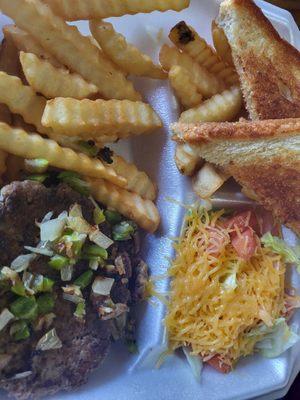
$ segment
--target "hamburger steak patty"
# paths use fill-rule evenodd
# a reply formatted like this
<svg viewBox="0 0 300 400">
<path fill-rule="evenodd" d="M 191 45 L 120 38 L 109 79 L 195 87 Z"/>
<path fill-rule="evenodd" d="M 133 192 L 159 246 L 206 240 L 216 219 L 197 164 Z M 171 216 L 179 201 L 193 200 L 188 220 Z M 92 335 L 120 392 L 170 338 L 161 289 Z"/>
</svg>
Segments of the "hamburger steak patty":
<svg viewBox="0 0 300 400">
<path fill-rule="evenodd" d="M 34 331 L 28 339 L 16 342 L 10 341 L 9 330 L 0 332 L 0 388 L 7 390 L 11 396 L 21 400 L 36 398 L 62 390 L 68 390 L 73 389 L 85 383 L 91 371 L 96 368 L 105 357 L 109 349 L 113 330 L 115 331 L 114 320 L 100 320 L 95 308 L 95 303 L 100 304 L 102 295 L 91 301 L 86 301 L 86 317 L 84 321 L 79 321 L 74 315 L 74 304 L 63 299 L 61 287 L 66 283 L 60 281 L 54 290 L 57 297 L 54 312 L 56 316 L 50 329 L 55 328 L 58 336 L 62 342 L 62 347 L 58 350 L 36 351 L 36 345 L 38 341 L 49 329 Z M 75 203 L 79 204 L 82 208 L 84 218 L 92 224 L 94 207 L 91 201 L 75 192 L 67 186 L 62 184 L 54 188 L 47 188 L 40 184 L 29 181 L 15 182 L 3 188 L 1 192 L 0 211 L 0 266 L 9 265 L 17 256 L 24 253 L 24 245 L 35 246 L 39 240 L 39 230 L 34 221 L 40 221 L 49 211 L 53 211 L 55 217 Z M 111 255 L 111 264 L 115 261 L 115 265 L 121 264 L 124 271 L 115 276 L 115 281 L 111 293 L 111 297 L 114 302 L 129 305 L 136 301 L 141 288 L 141 283 L 147 276 L 144 265 L 136 252 L 133 239 L 112 246 Z M 51 274 L 57 276 L 57 271 L 52 271 L 47 264 L 47 257 L 40 256 L 29 266 L 30 272 L 46 273 L 51 278 Z M 82 260 L 76 267 L 77 276 L 88 268 Z M 22 378 L 16 379 L 15 375 L 29 371 L 30 375 Z M 84 288 L 83 293 L 84 298 L 89 299 L 91 292 Z M 105 223 L 100 225 L 102 231 L 109 230 L 109 225 Z M 2 309 L 1 302 L 1 288 L 0 291 L 0 310 Z M 111 270 L 106 276 L 113 276 Z"/>
</svg>

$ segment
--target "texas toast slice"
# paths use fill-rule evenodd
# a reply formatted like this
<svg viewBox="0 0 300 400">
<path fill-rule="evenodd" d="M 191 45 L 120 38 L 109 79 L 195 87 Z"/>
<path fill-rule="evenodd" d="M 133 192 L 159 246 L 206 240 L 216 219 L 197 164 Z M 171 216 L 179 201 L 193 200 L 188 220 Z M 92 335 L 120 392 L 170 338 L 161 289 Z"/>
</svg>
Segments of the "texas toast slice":
<svg viewBox="0 0 300 400">
<path fill-rule="evenodd" d="M 298 50 L 282 39 L 269 21 L 263 14 L 260 8 L 256 6 L 252 0 L 226 0 L 221 3 L 217 23 L 224 31 L 231 47 L 235 66 L 240 78 L 241 86 L 251 120 L 278 118 L 300 117 L 300 54 Z"/>
<path fill-rule="evenodd" d="M 251 122 L 245 121 L 234 123 L 211 123 L 185 124 L 181 123 L 173 124 L 172 128 L 174 133 L 173 139 L 181 143 L 186 142 L 198 145 L 199 157 L 217 166 L 233 177 L 243 188 L 246 193 L 252 193 L 254 198 L 277 218 L 281 223 L 285 224 L 300 235 L 300 119 L 289 119 L 285 120 L 272 120 Z"/>
</svg>

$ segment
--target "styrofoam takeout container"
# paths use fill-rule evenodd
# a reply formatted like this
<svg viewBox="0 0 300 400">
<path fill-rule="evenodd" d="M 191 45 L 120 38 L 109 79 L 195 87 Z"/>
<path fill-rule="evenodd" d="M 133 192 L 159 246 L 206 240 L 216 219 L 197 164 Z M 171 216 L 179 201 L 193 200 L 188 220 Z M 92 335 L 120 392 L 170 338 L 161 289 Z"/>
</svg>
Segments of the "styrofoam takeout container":
<svg viewBox="0 0 300 400">
<path fill-rule="evenodd" d="M 159 303 L 155 306 L 147 304 L 137 310 L 139 320 L 138 335 L 139 355 L 129 355 L 125 347 L 117 344 L 112 346 L 112 350 L 106 360 L 92 376 L 87 384 L 74 393 L 58 394 L 52 399 L 61 400 L 90 400 L 94 399 L 117 400 L 183 400 L 207 399 L 212 400 L 239 400 L 259 397 L 263 399 L 277 399 L 285 394 L 300 369 L 300 343 L 277 359 L 267 360 L 257 355 L 241 360 L 234 371 L 227 375 L 222 375 L 209 367 L 205 368 L 200 384 L 195 381 L 185 360 L 177 355 L 168 358 L 163 366 L 158 370 L 154 368 L 154 355 L 159 353 L 160 346 L 163 341 L 163 325 L 164 307 Z M 161 228 L 155 236 L 147 235 L 143 245 L 143 255 L 151 268 L 151 273 L 155 275 L 163 273 L 168 267 L 169 259 L 173 254 L 171 238 L 179 234 L 183 213 L 182 208 L 174 202 L 170 202 L 169 197 L 185 203 L 193 202 L 195 198 L 192 193 L 189 179 L 181 176 L 177 170 L 173 159 L 174 145 L 170 139 L 169 124 L 177 120 L 179 113 L 178 105 L 169 87 L 167 82 L 139 79 L 136 83 L 146 100 L 150 102 L 161 117 L 165 128 L 154 134 L 139 137 L 117 146 L 121 152 L 129 157 L 142 169 L 146 170 L 157 182 L 160 190 L 158 201 L 158 205 L 162 218 Z M 180 20 L 186 20 L 206 39 L 211 43 L 210 26 L 211 22 L 218 12 L 218 1 L 208 0 L 192 0 L 190 8 L 179 13 L 174 12 L 145 14 L 112 19 L 117 30 L 125 34 L 128 40 L 153 57 L 157 57 L 159 47 L 164 42 L 168 42 L 167 35 L 171 27 Z M 300 49 L 300 33 L 292 17 L 288 12 L 259 0 L 259 5 L 285 39 Z M 77 23 L 84 34 L 88 34 L 87 22 Z M 300 289 L 300 281 L 296 274 L 292 274 L 293 284 Z M 0 20 L 2 28 L 10 20 L 2 15 Z M 286 231 L 288 241 L 296 241 L 295 237 L 290 232 Z M 300 328 L 300 313 L 292 321 Z M 160 284 L 159 290 L 163 291 L 167 289 L 167 282 Z M 161 27 L 163 31 L 162 40 L 156 36 Z M 225 193 L 220 192 L 219 198 L 224 197 Z M 233 197 L 232 191 L 228 196 Z"/>
</svg>

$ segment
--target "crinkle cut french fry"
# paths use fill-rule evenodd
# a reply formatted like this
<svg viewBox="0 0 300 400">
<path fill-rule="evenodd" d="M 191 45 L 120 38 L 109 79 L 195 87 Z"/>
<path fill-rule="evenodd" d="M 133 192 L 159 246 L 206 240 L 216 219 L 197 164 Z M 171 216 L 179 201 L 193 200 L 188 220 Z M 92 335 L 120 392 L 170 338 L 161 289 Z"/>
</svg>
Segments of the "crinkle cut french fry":
<svg viewBox="0 0 300 400">
<path fill-rule="evenodd" d="M 222 60 L 226 63 L 231 66 L 235 66 L 233 61 L 231 48 L 223 29 L 217 25 L 215 21 L 213 19 L 211 28 L 212 32 L 213 43 L 217 53 Z"/>
<path fill-rule="evenodd" d="M 134 192 L 138 194 L 143 198 L 153 200 L 156 198 L 157 189 L 155 184 L 151 180 L 145 172 L 139 171 L 137 167 L 133 164 L 128 162 L 122 157 L 118 155 L 114 152 L 112 157 L 113 163 L 109 164 L 103 161 L 103 164 L 108 167 L 113 168 L 117 175 L 123 177 L 127 180 L 127 184 L 123 187 L 130 191 Z M 78 143 L 83 139 L 79 137 L 66 136 L 55 134 L 51 134 L 51 139 L 55 140 L 59 144 L 64 147 L 68 147 L 76 151 L 80 151 L 80 146 Z M 102 148 L 103 144 L 94 143 L 98 146 L 96 147 Z"/>
<path fill-rule="evenodd" d="M 41 96 L 38 96 L 30 86 L 23 85 L 22 81 L 17 77 L 9 75 L 4 72 L 0 72 L 0 102 L 6 104 L 13 113 L 21 115 L 27 123 L 34 125 L 40 133 L 47 134 L 47 136 L 52 131 L 44 127 L 41 123 L 41 119 L 46 103 L 46 99 Z"/>
<path fill-rule="evenodd" d="M 198 107 L 186 111 L 181 114 L 180 122 L 190 123 L 197 122 L 214 122 L 212 121 L 220 122 L 234 119 L 239 114 L 242 104 L 242 95 L 240 90 L 237 86 L 232 88 L 214 96 L 204 102 Z M 184 144 L 177 144 L 175 156 L 175 161 L 179 171 L 185 175 L 192 175 L 201 163 L 195 146 L 186 143 Z"/>
<path fill-rule="evenodd" d="M 194 107 L 202 102 L 202 95 L 197 91 L 197 87 L 193 82 L 188 71 L 180 66 L 175 65 L 170 69 L 169 74 L 169 80 L 172 87 L 181 104 L 186 108 Z"/>
<path fill-rule="evenodd" d="M 27 81 L 34 90 L 47 98 L 64 97 L 69 97 L 78 99 L 82 99 L 98 92 L 98 90 L 96 86 L 87 82 L 79 75 L 75 73 L 71 73 L 65 69 L 55 67 L 50 63 L 48 61 L 39 59 L 35 54 L 20 52 L 20 61 Z"/>
<path fill-rule="evenodd" d="M 14 25 L 8 25 L 3 28 L 4 37 L 13 41 L 18 50 L 34 54 L 40 58 L 46 60 L 56 67 L 62 67 L 62 64 L 60 63 L 35 40 L 34 37 L 25 31 Z"/>
<path fill-rule="evenodd" d="M 44 2 L 50 5 L 54 12 L 56 14 L 67 20 L 75 20 L 103 18 L 117 16 L 121 16 L 126 14 L 149 13 L 156 10 L 161 11 L 174 10 L 179 11 L 189 6 L 190 0 L 113 0 L 44 0 Z"/>
<path fill-rule="evenodd" d="M 160 220 L 158 210 L 152 201 L 146 199 L 142 199 L 139 195 L 118 187 L 102 179 L 98 179 L 96 180 L 87 178 L 87 181 L 90 185 L 92 194 L 95 199 L 109 208 L 112 208 L 118 211 L 126 217 L 134 221 L 142 228 L 150 232 L 153 232 L 157 230 Z"/>
<path fill-rule="evenodd" d="M 183 21 L 173 27 L 169 35 L 172 42 L 199 64 L 206 68 L 209 72 L 213 74 L 230 86 L 239 83 L 239 78 L 237 73 L 232 67 L 225 64 L 218 56 L 215 52 L 206 42 L 203 38 L 201 38 L 195 30 Z"/>
<path fill-rule="evenodd" d="M 197 87 L 199 92 L 205 97 L 208 98 L 212 96 L 217 93 L 219 93 L 225 89 L 225 85 L 223 81 L 215 76 L 209 72 L 202 66 L 197 63 L 194 59 L 187 54 L 179 51 L 177 48 L 163 45 L 160 52 L 160 62 L 163 67 L 168 72 L 173 66 L 178 65 L 184 68 L 189 71 L 192 80 Z"/>
<path fill-rule="evenodd" d="M 111 181 L 117 185 L 125 186 L 127 182 L 123 177 L 118 176 L 112 168 L 105 167 L 101 161 L 97 159 L 93 159 L 81 153 L 77 153 L 70 149 L 62 147 L 52 140 L 42 138 L 39 134 L 28 134 L 24 131 L 16 128 L 12 128 L 4 123 L 0 123 L 0 149 L 21 157 L 30 159 L 41 158 L 48 160 L 49 164 L 55 167 L 67 170 L 75 171 L 81 174 L 97 178 L 103 178 Z"/>
<path fill-rule="evenodd" d="M 140 134 L 161 127 L 162 123 L 157 115 L 153 110 L 150 105 L 140 102 L 134 102 L 127 100 L 112 100 L 106 101 L 101 99 L 94 101 L 86 99 L 82 100 L 78 100 L 69 98 L 58 98 L 48 101 L 42 119 L 43 126 L 50 127 L 57 133 L 72 136 L 72 135 L 84 137 L 89 139 L 94 137 L 101 141 L 114 141 L 118 138 L 124 138 L 130 135 Z"/>
<path fill-rule="evenodd" d="M 148 55 L 142 53 L 139 49 L 127 42 L 124 36 L 114 30 L 113 25 L 107 22 L 92 20 L 89 25 L 93 36 L 99 44 L 104 53 L 121 69 L 126 72 L 133 75 L 149 77 L 155 79 L 165 79 L 166 75 L 160 66 L 155 64 Z"/>
<path fill-rule="evenodd" d="M 132 192 L 136 193 L 145 199 L 151 200 L 155 200 L 156 196 L 156 187 L 149 177 L 145 172 L 139 171 L 135 164 L 127 162 L 125 159 L 115 153 L 114 153 L 112 157 L 113 162 L 110 164 L 104 163 L 104 165 L 112 167 L 119 176 L 123 176 L 127 181 L 126 189 Z"/>
<path fill-rule="evenodd" d="M 188 110 L 183 112 L 180 117 L 180 122 L 185 122 L 189 123 L 194 122 L 214 122 L 229 121 L 234 119 L 239 113 L 241 109 L 242 105 L 242 94 L 240 88 L 236 86 L 224 91 L 220 94 L 217 94 L 204 102 L 197 107 Z"/>
<path fill-rule="evenodd" d="M 5 174 L 7 167 L 7 165 L 6 164 L 8 155 L 6 151 L 0 150 L 0 183 L 2 183 L 3 179 L 3 175 Z"/>
<path fill-rule="evenodd" d="M 127 80 L 122 72 L 116 68 L 112 62 L 105 57 L 101 51 L 97 47 L 93 45 L 90 39 L 81 35 L 75 26 L 70 26 L 52 12 L 50 8 L 39 0 L 0 0 L 0 8 L 2 12 L 15 20 L 17 26 L 31 34 L 38 41 L 41 46 L 54 55 L 57 60 L 79 74 L 88 81 L 96 85 L 101 93 L 106 98 L 111 98 L 136 100 L 140 100 L 141 96 L 135 90 L 131 82 Z"/>
<path fill-rule="evenodd" d="M 180 173 L 184 175 L 191 176 L 196 170 L 203 162 L 199 156 L 199 152 L 197 146 L 191 145 L 186 143 L 180 144 L 176 143 L 175 158 L 176 165 Z"/>
</svg>

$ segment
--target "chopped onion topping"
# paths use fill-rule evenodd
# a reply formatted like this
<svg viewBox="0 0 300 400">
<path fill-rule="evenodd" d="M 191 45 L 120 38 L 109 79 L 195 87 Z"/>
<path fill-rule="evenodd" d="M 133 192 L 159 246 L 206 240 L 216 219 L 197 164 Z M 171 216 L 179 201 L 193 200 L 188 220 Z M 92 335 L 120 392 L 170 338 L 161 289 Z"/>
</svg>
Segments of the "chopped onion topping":
<svg viewBox="0 0 300 400">
<path fill-rule="evenodd" d="M 9 379 L 11 380 L 23 379 L 25 378 L 31 375 L 32 375 L 32 371 L 23 371 L 25 372 L 15 374 L 14 376 Z"/>
<path fill-rule="evenodd" d="M 21 255 L 14 259 L 11 264 L 11 269 L 17 272 L 21 272 L 26 270 L 30 264 L 36 257 L 36 255 L 34 254 L 28 254 L 24 255 Z"/>
<path fill-rule="evenodd" d="M 33 253 L 46 256 L 52 257 L 54 254 L 54 252 L 53 251 L 48 249 L 44 247 L 38 247 L 24 246 L 25 249 L 32 252 Z"/>
<path fill-rule="evenodd" d="M 96 244 L 101 247 L 105 249 L 109 248 L 114 242 L 114 241 L 105 235 L 97 229 L 93 229 L 93 230 L 89 235 L 89 239 Z"/>
<path fill-rule="evenodd" d="M 81 297 L 77 295 L 73 294 L 63 293 L 63 299 L 71 302 L 75 304 L 78 304 L 82 302 L 83 301 L 83 297 L 81 295 Z"/>
<path fill-rule="evenodd" d="M 72 205 L 69 211 L 69 216 L 72 217 L 76 217 L 83 218 L 83 215 L 81 206 L 77 203 L 76 203 Z"/>
<path fill-rule="evenodd" d="M 59 218 L 49 220 L 40 224 L 40 235 L 41 241 L 53 241 L 59 238 L 62 234 L 66 224 L 67 219 L 62 217 L 57 217 Z"/>
<path fill-rule="evenodd" d="M 36 350 L 46 351 L 49 350 L 58 349 L 62 347 L 62 343 L 58 336 L 57 337 L 56 329 L 54 328 L 45 334 L 38 342 L 36 348 Z"/>
<path fill-rule="evenodd" d="M 17 272 L 8 267 L 3 267 L 1 270 L 1 276 L 11 281 L 11 282 L 14 286 L 17 282 L 20 282 L 20 278 Z"/>
<path fill-rule="evenodd" d="M 15 318 L 15 316 L 6 308 L 1 312 L 0 317 L 0 332 L 7 326 L 9 322 Z"/>
<path fill-rule="evenodd" d="M 39 318 L 34 326 L 34 330 L 37 331 L 43 330 L 45 329 L 49 329 L 53 322 L 56 317 L 57 316 L 53 313 L 49 313 L 45 315 L 44 315 Z"/>
<path fill-rule="evenodd" d="M 28 293 L 33 295 L 35 293 L 33 289 L 32 288 L 32 284 L 34 279 L 34 275 L 26 271 L 23 274 L 22 280 L 25 288 Z"/>
<path fill-rule="evenodd" d="M 71 208 L 69 212 L 68 223 L 68 227 L 77 232 L 81 234 L 88 234 L 92 231 L 92 226 L 83 218 L 82 209 L 80 205 L 76 204 L 74 204 Z"/>
<path fill-rule="evenodd" d="M 114 304 L 114 308 L 108 307 L 103 306 L 98 308 L 99 315 L 102 320 L 107 320 L 116 318 L 123 314 L 129 311 L 129 309 L 127 305 L 122 303 L 116 303 L 118 304 Z"/>
<path fill-rule="evenodd" d="M 41 222 L 42 223 L 46 222 L 50 220 L 51 220 L 52 217 L 54 213 L 52 212 L 54 211 L 51 211 L 46 214 Z"/>
<path fill-rule="evenodd" d="M 73 273 L 73 265 L 67 265 L 62 268 L 60 272 L 61 272 L 61 280 L 64 281 L 71 281 Z"/>
<path fill-rule="evenodd" d="M 63 292 L 69 294 L 78 296 L 82 298 L 83 296 L 79 286 L 75 285 L 67 285 L 66 287 L 62 287 Z"/>
<path fill-rule="evenodd" d="M 104 278 L 99 276 L 97 277 L 96 277 L 92 285 L 92 290 L 95 294 L 107 296 L 110 294 L 111 290 L 112 287 L 114 283 L 114 279 L 112 278 Z"/>
<path fill-rule="evenodd" d="M 96 258 L 89 261 L 89 268 L 95 271 L 98 270 L 99 264 L 100 264 L 99 259 Z"/>
</svg>

